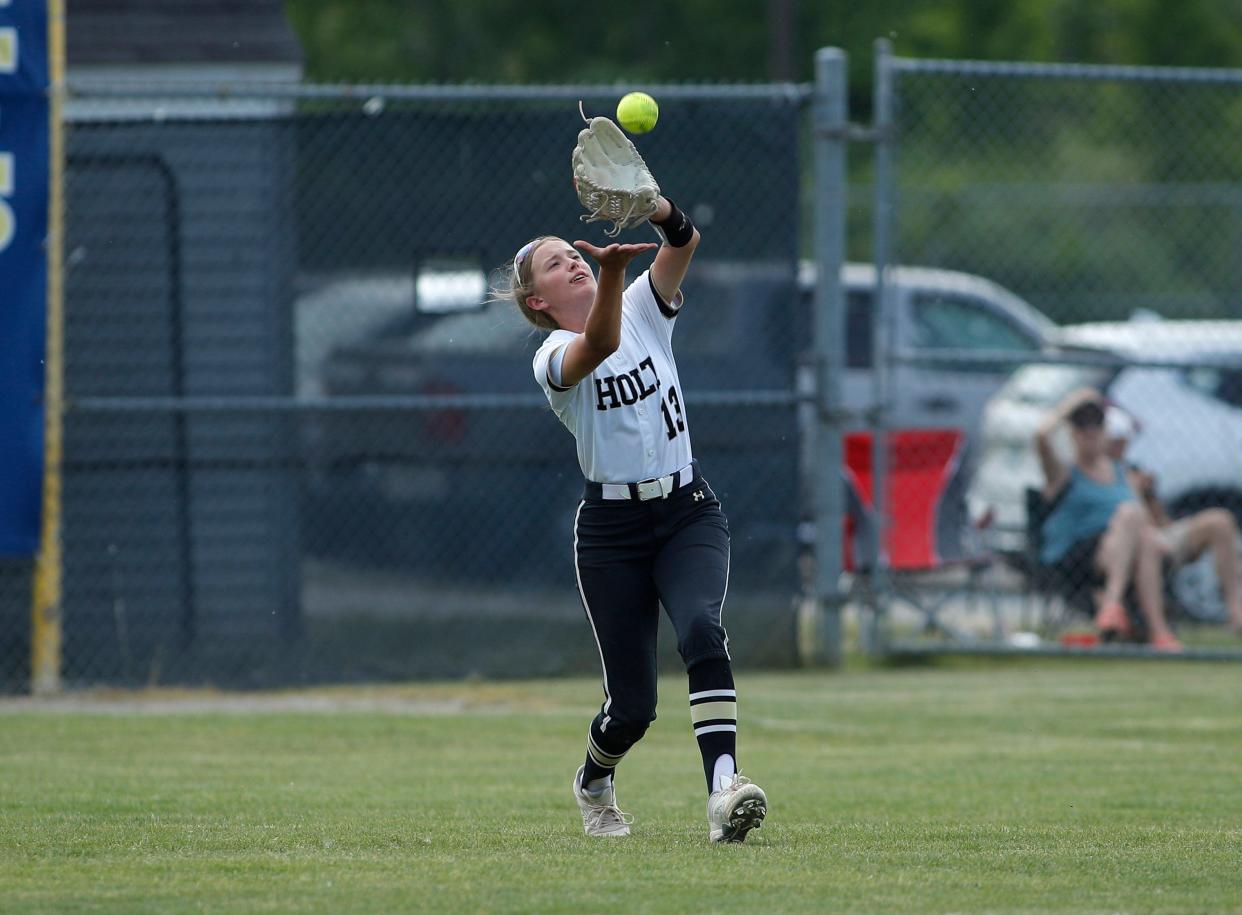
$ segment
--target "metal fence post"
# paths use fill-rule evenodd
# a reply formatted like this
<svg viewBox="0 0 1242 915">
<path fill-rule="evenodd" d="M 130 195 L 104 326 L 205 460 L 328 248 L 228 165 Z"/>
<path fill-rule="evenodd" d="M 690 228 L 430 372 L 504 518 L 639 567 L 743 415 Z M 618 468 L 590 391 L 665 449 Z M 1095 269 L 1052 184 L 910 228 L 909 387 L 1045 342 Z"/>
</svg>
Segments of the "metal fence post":
<svg viewBox="0 0 1242 915">
<path fill-rule="evenodd" d="M 815 421 L 812 426 L 811 471 L 809 477 L 814 488 L 816 557 L 813 607 L 802 610 L 799 620 L 799 652 L 804 661 L 838 666 L 842 660 L 841 593 L 843 505 L 841 379 L 844 363 L 844 326 L 841 277 L 845 246 L 847 107 L 847 55 L 839 48 L 823 48 L 815 55 L 816 77 L 812 110 L 814 155 L 813 238 L 816 275 L 814 310 Z M 809 611 L 813 617 L 812 626 L 803 617 Z"/>
<path fill-rule="evenodd" d="M 862 628 L 864 648 L 871 653 L 883 653 L 883 628 L 880 623 L 888 604 L 888 572 L 887 533 L 889 525 L 887 416 L 891 394 L 892 345 L 891 326 L 892 310 L 886 276 L 890 255 L 893 196 L 892 171 L 892 124 L 891 43 L 885 39 L 875 41 L 874 125 L 876 138 L 874 218 L 874 254 L 876 277 L 873 302 L 872 441 L 872 499 L 871 550 L 874 605 Z"/>
<path fill-rule="evenodd" d="M 44 468 L 39 545 L 35 563 L 32 600 L 30 681 L 33 695 L 49 695 L 62 691 L 62 558 L 61 539 L 64 377 L 64 167 L 63 100 L 64 96 L 65 38 L 63 0 L 53 0 L 48 7 L 49 123 L 49 154 L 50 158 L 47 251 L 48 273 L 44 408 Z"/>
</svg>

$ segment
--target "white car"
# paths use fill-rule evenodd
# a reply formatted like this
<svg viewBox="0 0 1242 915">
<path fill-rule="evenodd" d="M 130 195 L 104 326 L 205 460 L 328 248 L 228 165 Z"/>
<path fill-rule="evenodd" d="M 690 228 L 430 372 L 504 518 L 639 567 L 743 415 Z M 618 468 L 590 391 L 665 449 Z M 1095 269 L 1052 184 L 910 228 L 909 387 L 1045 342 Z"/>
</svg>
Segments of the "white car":
<svg viewBox="0 0 1242 915">
<path fill-rule="evenodd" d="M 980 463 L 968 491 L 969 508 L 974 518 L 993 511 L 994 545 L 1020 565 L 1026 545 L 1025 489 L 1044 485 L 1032 438 L 1040 422 L 1067 392 L 1082 386 L 1095 387 L 1137 419 L 1140 431 L 1130 443 L 1126 459 L 1156 473 L 1158 493 L 1174 517 L 1211 505 L 1227 507 L 1242 519 L 1242 321 L 1169 321 L 1150 319 L 1063 326 L 1055 335 L 1065 353 L 1107 353 L 1133 360 L 1167 363 L 1159 368 L 1048 364 L 1032 364 L 1020 368 L 986 405 L 983 419 Z M 1068 460 L 1070 451 L 1067 433 L 1062 432 L 1057 443 Z"/>
</svg>

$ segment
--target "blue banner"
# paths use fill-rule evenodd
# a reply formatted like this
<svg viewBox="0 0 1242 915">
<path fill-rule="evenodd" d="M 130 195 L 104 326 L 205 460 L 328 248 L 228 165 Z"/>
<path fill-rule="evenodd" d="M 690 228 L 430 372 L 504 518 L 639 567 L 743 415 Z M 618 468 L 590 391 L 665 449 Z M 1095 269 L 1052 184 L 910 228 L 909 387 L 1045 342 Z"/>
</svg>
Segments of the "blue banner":
<svg viewBox="0 0 1242 915">
<path fill-rule="evenodd" d="M 36 549 L 40 516 L 43 443 L 43 404 L 46 309 L 46 238 L 49 194 L 47 8 L 44 0 L 0 0 L 0 555 L 29 555 Z"/>
</svg>

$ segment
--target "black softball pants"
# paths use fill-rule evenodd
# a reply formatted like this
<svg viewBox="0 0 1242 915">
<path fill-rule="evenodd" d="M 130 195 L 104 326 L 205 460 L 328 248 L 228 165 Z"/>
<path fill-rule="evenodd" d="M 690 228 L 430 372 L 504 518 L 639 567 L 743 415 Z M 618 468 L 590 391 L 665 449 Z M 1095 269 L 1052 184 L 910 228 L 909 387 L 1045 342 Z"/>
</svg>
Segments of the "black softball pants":
<svg viewBox="0 0 1242 915">
<path fill-rule="evenodd" d="M 575 562 L 581 598 L 601 655 L 605 700 L 590 730 L 602 763 L 609 757 L 618 760 L 644 733 L 657 714 L 657 630 L 661 603 L 675 629 L 678 649 L 687 670 L 708 659 L 728 659 L 727 636 L 720 619 L 727 588 L 730 550 L 727 522 L 716 497 L 695 466 L 694 480 L 665 497 L 646 501 L 583 499 L 575 523 Z"/>
</svg>

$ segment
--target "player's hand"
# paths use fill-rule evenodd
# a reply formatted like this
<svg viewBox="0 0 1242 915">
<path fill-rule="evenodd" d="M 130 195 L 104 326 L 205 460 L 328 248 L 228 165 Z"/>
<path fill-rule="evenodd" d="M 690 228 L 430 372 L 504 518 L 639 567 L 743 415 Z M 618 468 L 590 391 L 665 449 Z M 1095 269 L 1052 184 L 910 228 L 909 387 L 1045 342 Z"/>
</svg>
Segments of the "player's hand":
<svg viewBox="0 0 1242 915">
<path fill-rule="evenodd" d="M 639 255 L 658 248 L 656 243 L 620 244 L 614 243 L 602 248 L 593 245 L 583 240 L 575 240 L 573 246 L 594 259 L 603 268 L 624 269 L 629 262 Z"/>
</svg>

